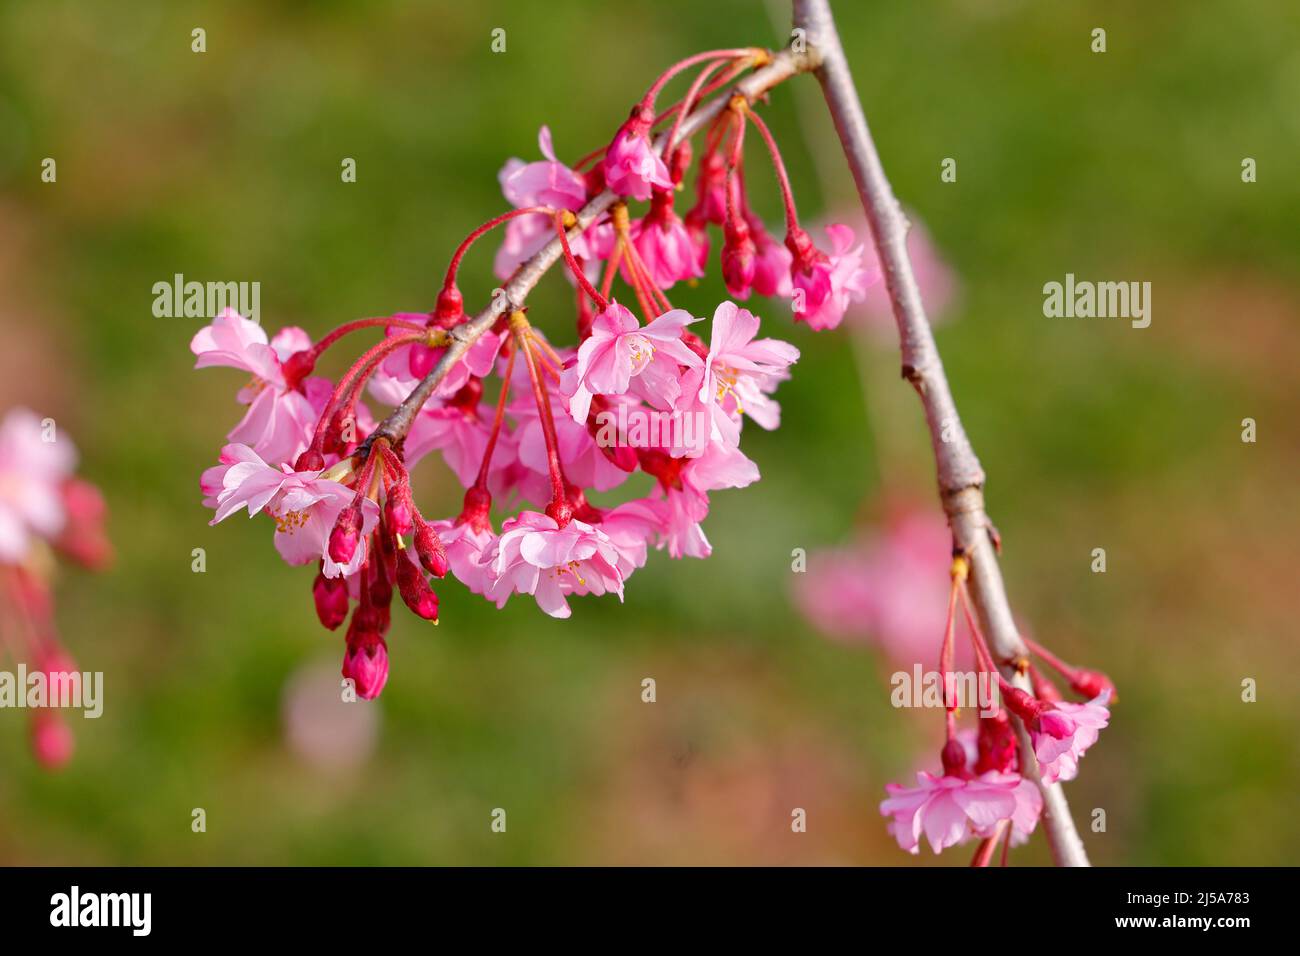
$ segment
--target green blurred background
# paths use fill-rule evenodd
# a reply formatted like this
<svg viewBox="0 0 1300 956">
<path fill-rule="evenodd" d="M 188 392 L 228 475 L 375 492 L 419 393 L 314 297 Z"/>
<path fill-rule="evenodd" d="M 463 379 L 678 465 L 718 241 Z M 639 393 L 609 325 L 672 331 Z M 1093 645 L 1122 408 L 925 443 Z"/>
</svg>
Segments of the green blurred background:
<svg viewBox="0 0 1300 956">
<path fill-rule="evenodd" d="M 119 561 L 109 574 L 60 577 L 59 624 L 82 667 L 107 673 L 104 717 L 73 722 L 79 753 L 61 774 L 43 773 L 28 754 L 21 714 L 0 712 L 0 862 L 105 864 L 916 863 L 892 844 L 875 809 L 886 783 L 932 757 L 936 716 L 891 709 L 883 660 L 816 635 L 790 603 L 790 552 L 846 542 L 887 483 L 937 508 L 919 407 L 885 351 L 869 361 L 870 420 L 847 338 L 790 328 L 778 308 L 766 324 L 805 353 L 780 395 L 786 424 L 773 435 L 746 428 L 745 447 L 764 472 L 756 487 L 714 495 L 711 560 L 675 562 L 656 554 L 617 600 L 576 599 L 570 622 L 550 621 L 526 598 L 500 612 L 449 583 L 436 630 L 399 611 L 390 638 L 393 667 L 368 760 L 332 770 L 305 759 L 284 735 L 285 688 L 309 667 L 330 688 L 343 643 L 314 622 L 308 573 L 279 563 L 265 521 L 207 525 L 196 482 L 238 417 L 235 371 L 192 372 L 188 342 L 199 321 L 153 317 L 151 285 L 172 278 L 261 281 L 264 324 L 299 324 L 315 335 L 351 317 L 429 308 L 450 249 L 473 226 L 503 208 L 495 173 L 509 155 L 535 158 L 537 126 L 549 123 L 561 158 L 571 161 L 606 141 L 644 87 L 668 63 L 703 48 L 783 42 L 785 15 L 749 2 L 245 2 L 6 0 L 0 12 L 0 402 L 53 414 L 82 450 L 82 473 L 105 488 Z M 1005 540 L 1004 569 L 1016 613 L 1065 657 L 1105 668 L 1122 690 L 1111 724 L 1068 790 L 1080 826 L 1105 807 L 1108 832 L 1084 835 L 1097 864 L 1291 864 L 1299 851 L 1296 677 L 1297 420 L 1300 17 L 1289 1 L 1144 3 L 840 2 L 835 6 L 854 73 L 896 193 L 922 218 L 964 285 L 961 305 L 938 338 L 966 425 L 989 473 L 988 504 Z M 852 190 L 811 78 L 777 89 L 768 112 L 807 215 L 851 207 Z M 1153 282 L 1153 325 L 1044 319 L 1041 286 L 1065 275 Z M 551 278 L 532 299 L 532 318 L 561 342 L 571 333 L 566 285 Z M 452 513 L 456 494 L 441 468 L 426 467 L 416 494 L 429 513 Z M 487 248 L 469 257 L 462 285 L 474 309 L 494 285 Z M 707 315 L 722 292 L 717 274 L 673 300 Z M 770 220 L 779 208 L 764 174 L 752 189 Z M 808 809 L 809 833 L 790 833 L 790 807 Z M 1108 549 L 1108 574 L 1089 573 L 1092 548 Z M 1012 859 L 1047 861 L 1040 836 Z M 958 182 L 940 183 L 939 161 L 957 157 Z M 340 183 L 342 157 L 357 158 L 358 182 Z M 57 184 L 39 181 L 43 157 L 58 159 Z M 1259 681 L 1258 703 L 1240 702 L 1242 678 Z M 1245 416 L 1259 421 L 1257 444 L 1239 440 Z M 488 830 L 495 807 L 508 810 L 507 834 Z M 1089 51 L 1095 26 L 1108 29 L 1107 53 Z M 645 676 L 658 680 L 658 703 L 639 700 Z M 1240 181 L 1245 156 L 1258 160 L 1258 183 Z M 192 28 L 207 30 L 207 53 L 190 52 Z M 190 831 L 194 807 L 207 810 L 207 833 Z M 206 548 L 207 573 L 191 572 L 193 548 Z M 496 27 L 506 29 L 506 53 L 489 50 Z"/>
</svg>

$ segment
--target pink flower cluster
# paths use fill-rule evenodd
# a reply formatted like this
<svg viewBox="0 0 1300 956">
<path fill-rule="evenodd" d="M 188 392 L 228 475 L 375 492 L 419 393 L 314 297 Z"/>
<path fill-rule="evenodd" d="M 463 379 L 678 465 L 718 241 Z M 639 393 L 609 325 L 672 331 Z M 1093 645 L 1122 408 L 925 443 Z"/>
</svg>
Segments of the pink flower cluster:
<svg viewBox="0 0 1300 956">
<path fill-rule="evenodd" d="M 740 448 L 744 420 L 772 430 L 781 422 L 774 393 L 800 355 L 792 344 L 761 334 L 759 315 L 729 299 L 704 316 L 671 305 L 669 290 L 706 275 L 710 224 L 722 226 L 721 274 L 735 299 L 753 293 L 793 300 L 794 317 L 817 329 L 834 327 L 871 284 L 861 245 L 846 226 L 831 226 L 825 252 L 800 228 L 779 153 L 756 112 L 733 99 L 704 135 L 695 206 L 683 219 L 674 209 L 675 191 L 693 164 L 690 138 L 674 136 L 715 73 L 730 77 L 767 59 L 764 50 L 708 52 L 677 65 L 654 85 L 606 147 L 572 166 L 558 160 L 548 128 L 539 135 L 540 161 L 508 161 L 498 177 L 510 210 L 473 230 L 455 251 L 432 310 L 349 321 L 314 342 L 298 327 L 269 335 L 257 324 L 227 309 L 192 338 L 196 367 L 225 366 L 252 376 L 235 397 L 246 409 L 200 484 L 215 524 L 238 512 L 271 518 L 275 548 L 289 565 L 315 565 L 312 598 L 322 625 L 346 629 L 343 671 L 363 699 L 378 695 L 388 679 L 390 611 L 395 593 L 419 617 L 436 622 L 440 606 L 432 581 L 449 575 L 497 606 L 527 594 L 550 617 L 568 617 L 573 596 L 623 594 L 628 579 L 654 549 L 676 557 L 708 557 L 712 548 L 703 528 L 714 492 L 753 484 L 760 470 Z M 505 280 L 550 241 L 561 246 L 576 300 L 574 345 L 555 344 L 516 306 L 485 327 L 467 317 L 456 278 L 461 259 L 477 239 L 499 226 L 505 231 L 493 267 Z M 750 211 L 743 183 L 742 137 L 745 127 L 761 128 L 776 166 L 787 211 L 787 240 L 777 243 Z M 427 518 L 412 494 L 411 470 L 428 457 L 439 457 L 464 490 L 460 502 L 444 502 Z M 315 374 L 320 358 L 352 333 L 382 332 L 335 380 Z M 703 68 L 684 100 L 657 116 L 653 98 L 668 76 L 697 63 Z M 649 489 L 597 507 L 591 498 L 621 488 L 638 471 L 652 480 Z M 607 187 L 621 198 L 579 230 L 576 213 Z M 673 129 L 656 140 L 655 126 L 671 117 Z M 628 201 L 649 202 L 642 216 L 633 215 Z"/>
<path fill-rule="evenodd" d="M 56 555 L 96 571 L 109 565 L 113 553 L 104 530 L 105 506 L 97 487 L 73 476 L 78 454 L 70 441 L 60 433 L 53 419 L 41 419 L 27 409 L 11 409 L 0 423 L 0 588 L 4 588 L 0 611 L 0 649 L 48 676 L 64 675 L 61 680 L 79 680 L 79 672 L 60 640 L 54 620 L 51 579 Z M 59 767 L 71 757 L 74 743 L 70 727 L 56 709 L 31 710 L 31 741 L 34 755 L 46 767 Z"/>
<path fill-rule="evenodd" d="M 1108 705 L 1115 693 L 1110 680 L 1098 672 L 1072 667 L 1032 640 L 1024 638 L 1026 646 L 1066 678 L 1072 691 L 1090 699 L 1079 703 L 1066 701 L 1054 683 L 1031 662 L 1022 664 L 1031 677 L 1033 694 L 1011 684 L 1001 676 L 978 625 L 966 590 L 967 562 L 960 556 L 952 561 L 952 586 L 942 644 L 935 658 L 945 678 L 954 671 L 954 617 L 959 603 L 964 611 L 978 672 L 995 677 L 1002 703 L 993 713 L 980 712 L 976 730 L 956 730 L 957 699 L 945 699 L 946 743 L 941 753 L 942 775 L 919 772 L 916 787 L 887 784 L 888 798 L 880 804 L 880 814 L 891 818 L 888 829 L 903 849 L 915 854 L 923 836 L 935 852 L 976 839 L 982 841 L 975 858 L 976 865 L 987 865 L 999 841 L 1005 841 L 1003 852 L 1028 839 L 1042 812 L 1043 802 L 1039 787 L 1076 777 L 1080 759 L 1109 721 Z M 1023 722 L 1032 743 L 1033 759 L 1026 761 L 1010 715 Z M 1028 774 L 1031 765 L 1038 767 L 1035 777 Z"/>
</svg>

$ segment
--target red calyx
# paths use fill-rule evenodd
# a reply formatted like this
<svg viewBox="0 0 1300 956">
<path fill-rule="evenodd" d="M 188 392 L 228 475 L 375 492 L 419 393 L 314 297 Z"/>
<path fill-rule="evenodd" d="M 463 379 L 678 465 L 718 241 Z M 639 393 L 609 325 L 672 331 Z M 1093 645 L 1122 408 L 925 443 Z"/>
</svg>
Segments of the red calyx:
<svg viewBox="0 0 1300 956">
<path fill-rule="evenodd" d="M 316 357 L 311 349 L 296 352 L 281 364 L 281 368 L 288 389 L 298 389 L 303 381 L 314 369 Z"/>
<path fill-rule="evenodd" d="M 446 329 L 458 324 L 463 321 L 465 317 L 463 296 L 454 284 L 440 289 L 430 324 L 437 327 Z"/>
<path fill-rule="evenodd" d="M 1096 697 L 1106 690 L 1110 691 L 1110 704 L 1118 701 L 1118 695 L 1115 686 L 1108 676 L 1098 671 L 1083 669 L 1077 669 L 1070 680 L 1070 686 L 1073 691 L 1089 699 Z"/>
<path fill-rule="evenodd" d="M 456 521 L 456 525 L 467 524 L 476 532 L 491 530 L 490 513 L 492 498 L 487 489 L 475 485 L 467 489 L 464 497 L 462 511 Z"/>
<path fill-rule="evenodd" d="M 964 747 L 954 738 L 949 738 L 941 751 L 941 760 L 945 776 L 967 777 L 966 765 L 967 759 Z"/>
</svg>

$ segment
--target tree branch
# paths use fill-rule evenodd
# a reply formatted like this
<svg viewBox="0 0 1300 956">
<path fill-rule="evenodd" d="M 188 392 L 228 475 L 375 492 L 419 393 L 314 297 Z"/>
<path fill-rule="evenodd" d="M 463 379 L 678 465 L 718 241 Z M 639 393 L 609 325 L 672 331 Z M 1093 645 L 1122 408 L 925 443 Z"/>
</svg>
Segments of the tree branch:
<svg viewBox="0 0 1300 956">
<path fill-rule="evenodd" d="M 475 341 L 491 328 L 501 316 L 519 308 L 543 276 L 562 256 L 561 244 L 558 237 L 549 242 L 521 266 L 493 299 L 491 304 L 471 320 L 450 330 L 452 343 L 437 364 L 402 403 L 375 430 L 359 450 L 364 453 L 375 438 L 382 436 L 394 442 L 405 436 L 419 411 L 438 384 Z M 774 54 L 770 62 L 741 80 L 731 91 L 724 92 L 691 113 L 680 125 L 672 144 L 668 143 L 669 133 L 661 134 L 655 145 L 660 152 L 697 132 L 721 112 L 737 92 L 751 102 L 775 86 L 795 75 L 812 70 L 819 64 L 815 52 L 810 48 L 805 51 L 782 50 Z M 592 199 L 576 214 L 577 222 L 567 233 L 575 237 L 593 223 L 620 198 L 606 189 Z"/>
<path fill-rule="evenodd" d="M 821 62 L 816 71 L 878 249 L 900 337 L 902 374 L 915 388 L 923 405 L 935 458 L 940 497 L 956 543 L 971 563 L 970 587 L 983 630 L 1006 678 L 1023 689 L 1030 690 L 1028 680 L 1015 666 L 1027 658 L 1027 651 L 1018 633 L 1004 588 L 983 498 L 984 471 L 963 428 L 924 309 L 906 248 L 908 223 L 890 185 L 872 139 L 827 0 L 794 0 L 794 26 L 805 31 L 810 48 L 817 48 Z M 1042 785 L 1028 734 L 1019 720 L 1013 716 L 1021 744 L 1022 773 L 1038 782 L 1044 799 L 1043 826 L 1056 864 L 1064 866 L 1090 865 L 1060 784 Z"/>
</svg>

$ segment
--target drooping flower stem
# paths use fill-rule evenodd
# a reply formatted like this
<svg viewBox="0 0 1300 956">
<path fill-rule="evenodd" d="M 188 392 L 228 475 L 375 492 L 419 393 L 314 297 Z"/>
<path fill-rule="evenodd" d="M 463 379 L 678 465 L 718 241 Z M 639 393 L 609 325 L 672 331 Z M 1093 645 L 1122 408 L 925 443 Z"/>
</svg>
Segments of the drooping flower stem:
<svg viewBox="0 0 1300 956">
<path fill-rule="evenodd" d="M 332 330 L 311 346 L 308 351 L 314 361 L 328 348 L 342 337 L 355 331 L 373 327 L 397 328 L 415 332 L 423 332 L 423 326 L 407 321 L 390 317 L 374 317 L 358 319 L 348 322 Z"/>
<path fill-rule="evenodd" d="M 572 508 L 567 499 L 567 484 L 562 468 L 550 397 L 539 374 L 530 339 L 530 325 L 524 313 L 517 310 L 510 316 L 510 326 L 515 338 L 516 348 L 523 353 L 531 383 L 547 451 L 548 467 L 554 497 L 545 512 L 562 528 L 567 525 L 572 516 Z"/>
<path fill-rule="evenodd" d="M 783 200 L 787 230 L 792 233 L 799 229 L 798 216 L 785 164 L 770 129 L 756 111 L 746 108 L 747 117 L 752 122 L 767 146 L 778 179 Z"/>
<path fill-rule="evenodd" d="M 664 147 L 663 154 L 666 160 L 668 154 L 677 144 L 679 131 L 683 119 L 693 107 L 698 98 L 702 95 L 702 87 L 712 74 L 729 61 L 719 60 L 706 66 L 698 75 L 689 88 L 685 96 L 678 104 L 671 108 L 671 112 L 675 112 L 674 122 L 670 130 Z M 656 122 L 665 117 L 666 113 L 656 118 Z"/>
<path fill-rule="evenodd" d="M 394 337 L 387 337 L 367 350 L 349 369 L 341 378 L 330 397 L 318 421 L 310 449 L 318 453 L 322 450 L 326 433 L 337 411 L 346 405 L 345 398 L 352 395 L 352 387 L 357 381 L 359 376 L 368 376 L 389 353 L 403 346 L 427 341 L 431 333 L 425 328 L 418 332 Z"/>
<path fill-rule="evenodd" d="M 557 212 L 554 217 L 556 233 L 562 247 L 564 257 L 576 281 L 587 295 L 593 299 L 601 310 L 605 309 L 608 304 L 604 297 L 591 284 L 587 278 L 581 264 L 577 260 L 569 246 L 566 229 L 571 228 L 576 221 L 571 213 L 563 212 Z"/>
<path fill-rule="evenodd" d="M 546 205 L 514 209 L 492 218 L 475 229 L 464 239 L 454 252 L 447 269 L 443 284 L 443 289 L 449 289 L 455 286 L 456 278 L 461 262 L 471 246 L 481 237 L 496 227 L 520 216 L 538 214 L 553 216 L 557 214 L 556 210 Z"/>
<path fill-rule="evenodd" d="M 515 361 L 519 349 L 516 347 L 511 349 L 506 366 L 490 432 L 474 487 L 482 491 L 486 491 L 492 457 L 503 425 Z"/>
<path fill-rule="evenodd" d="M 686 58 L 672 65 L 658 77 L 647 91 L 641 102 L 643 106 L 652 108 L 657 95 L 670 80 L 681 72 L 697 64 L 715 59 L 732 60 L 753 57 L 768 57 L 768 52 L 759 48 L 739 48 L 708 51 L 702 52 Z"/>
</svg>

